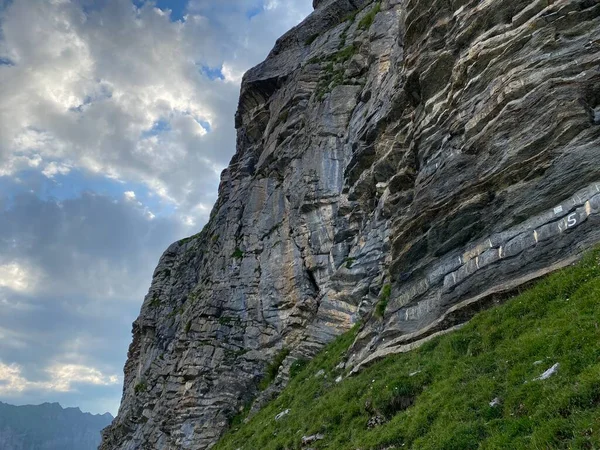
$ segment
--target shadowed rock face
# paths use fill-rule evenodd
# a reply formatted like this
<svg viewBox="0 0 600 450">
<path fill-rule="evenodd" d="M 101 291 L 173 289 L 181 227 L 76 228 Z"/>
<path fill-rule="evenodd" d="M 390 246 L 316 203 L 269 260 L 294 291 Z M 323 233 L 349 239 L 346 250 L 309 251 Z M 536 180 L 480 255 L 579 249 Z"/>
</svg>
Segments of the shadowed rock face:
<svg viewBox="0 0 600 450">
<path fill-rule="evenodd" d="M 293 360 L 309 357 L 359 319 L 364 324 L 346 364 L 356 370 L 375 358 L 413 348 L 428 337 L 464 323 L 475 311 L 501 300 L 513 290 L 571 261 L 600 237 L 600 4 L 591 0 L 532 1 L 388 0 L 378 6 L 366 0 L 314 1 L 315 13 L 280 39 L 266 61 L 245 74 L 237 116 L 237 152 L 222 176 L 218 199 L 209 223 L 200 234 L 172 245 L 162 257 L 134 328 L 125 374 L 124 395 L 119 415 L 105 432 L 102 449 L 205 449 L 215 442 L 242 405 L 252 402 L 256 410 L 284 386 Z M 260 394 L 257 386 L 268 364 L 284 349 L 289 351 L 274 382 Z M 381 319 L 371 314 L 384 286 L 392 286 L 388 305 Z"/>
</svg>

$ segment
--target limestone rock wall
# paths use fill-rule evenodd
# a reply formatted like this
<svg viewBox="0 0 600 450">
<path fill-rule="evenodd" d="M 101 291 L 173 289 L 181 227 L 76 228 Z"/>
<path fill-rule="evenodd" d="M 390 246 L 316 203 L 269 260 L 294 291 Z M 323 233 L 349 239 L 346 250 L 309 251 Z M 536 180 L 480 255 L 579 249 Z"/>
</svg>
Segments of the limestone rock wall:
<svg viewBox="0 0 600 450">
<path fill-rule="evenodd" d="M 104 433 L 102 449 L 209 449 L 243 405 L 253 404 L 255 409 L 281 390 L 294 360 L 311 357 L 325 344 L 360 320 L 363 327 L 347 359 L 349 371 L 391 352 L 406 351 L 432 335 L 449 330 L 525 283 L 570 262 L 600 238 L 600 3 L 594 0 L 383 0 L 315 0 L 316 12 L 279 40 L 265 62 L 245 74 L 235 126 L 238 133 L 236 154 L 222 177 L 218 199 L 208 224 L 198 235 L 173 244 L 161 258 L 134 330 L 125 371 L 123 399 L 118 417 Z M 269 363 L 285 355 L 274 382 L 261 393 L 257 387 Z M 373 312 L 382 297 L 388 302 L 382 316 Z"/>
</svg>

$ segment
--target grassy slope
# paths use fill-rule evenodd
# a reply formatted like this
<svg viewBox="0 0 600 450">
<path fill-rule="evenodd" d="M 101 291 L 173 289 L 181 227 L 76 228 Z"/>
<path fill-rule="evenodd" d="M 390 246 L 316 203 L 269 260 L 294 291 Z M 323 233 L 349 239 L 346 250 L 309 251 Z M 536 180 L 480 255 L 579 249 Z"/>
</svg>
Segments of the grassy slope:
<svg viewBox="0 0 600 450">
<path fill-rule="evenodd" d="M 292 380 L 283 393 L 246 424 L 234 426 L 215 449 L 300 449 L 302 436 L 321 433 L 326 437 L 310 446 L 317 449 L 375 449 L 388 448 L 443 449 L 532 449 L 565 448 L 600 449 L 600 251 L 589 254 L 581 263 L 553 275 L 501 306 L 480 314 L 461 330 L 438 338 L 409 354 L 391 356 L 373 365 L 358 375 L 336 384 L 334 380 L 341 371 L 334 369 L 354 337 L 355 330 L 341 337 L 318 356 Z M 561 365 L 557 374 L 544 381 L 531 381 L 557 362 Z M 375 414 L 385 417 L 386 423 L 368 430 L 367 423 Z M 288 407 L 291 413 L 279 421 L 274 420 L 275 415 Z M 496 397 L 501 399 L 501 405 L 493 408 L 488 404 Z M 321 368 L 325 370 L 326 377 L 314 377 Z"/>
</svg>

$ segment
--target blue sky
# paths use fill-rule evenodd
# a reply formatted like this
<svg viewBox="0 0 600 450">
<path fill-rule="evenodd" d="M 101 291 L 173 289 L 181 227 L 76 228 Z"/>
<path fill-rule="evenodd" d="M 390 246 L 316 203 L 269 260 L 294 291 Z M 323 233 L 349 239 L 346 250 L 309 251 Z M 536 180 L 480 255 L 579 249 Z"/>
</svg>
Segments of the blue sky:
<svg viewBox="0 0 600 450">
<path fill-rule="evenodd" d="M 160 254 L 173 241 L 198 232 L 206 221 L 216 197 L 219 175 L 235 151 L 234 116 L 242 74 L 265 57 L 278 37 L 310 13 L 312 0 L 69 0 L 54 2 L 0 0 L 0 237 L 0 401 L 15 404 L 55 401 L 95 413 L 117 412 L 122 386 L 122 369 L 130 339 L 131 323 L 136 317 Z"/>
</svg>

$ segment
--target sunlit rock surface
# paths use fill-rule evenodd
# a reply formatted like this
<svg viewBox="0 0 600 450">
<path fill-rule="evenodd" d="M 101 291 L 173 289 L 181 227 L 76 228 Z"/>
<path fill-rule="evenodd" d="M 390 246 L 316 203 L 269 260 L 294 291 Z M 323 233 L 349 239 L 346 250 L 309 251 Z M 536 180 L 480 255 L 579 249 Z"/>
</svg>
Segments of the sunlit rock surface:
<svg viewBox="0 0 600 450">
<path fill-rule="evenodd" d="M 255 410 L 284 386 L 293 360 L 312 357 L 324 344 L 360 320 L 363 325 L 346 363 L 354 371 L 376 358 L 410 349 L 429 337 L 457 327 L 478 310 L 501 300 L 519 287 L 570 262 L 600 238 L 600 3 L 594 0 L 399 1 L 314 0 L 315 13 L 280 39 L 265 62 L 246 73 L 236 118 L 237 151 L 221 181 L 218 200 L 209 223 L 200 234 L 172 245 L 161 258 L 139 317 L 134 324 L 121 408 L 112 426 L 105 431 L 102 449 L 209 449 L 242 406 L 253 403 Z M 284 350 L 288 353 L 274 382 L 261 393 L 257 387 L 268 365 Z M 382 318 L 372 312 L 387 284 L 392 290 Z"/>
</svg>

